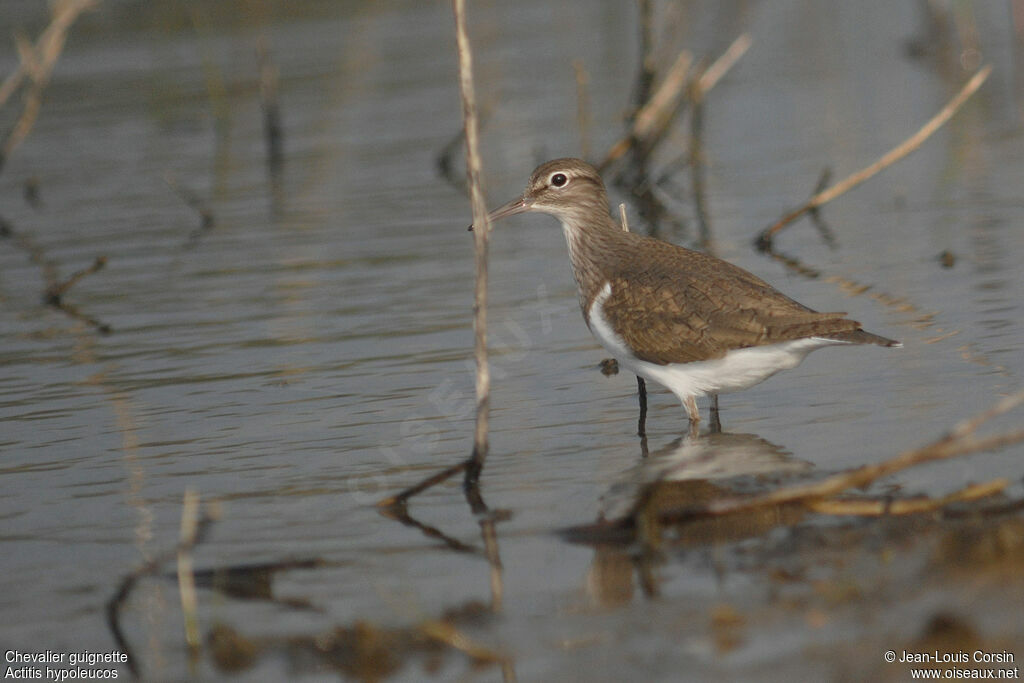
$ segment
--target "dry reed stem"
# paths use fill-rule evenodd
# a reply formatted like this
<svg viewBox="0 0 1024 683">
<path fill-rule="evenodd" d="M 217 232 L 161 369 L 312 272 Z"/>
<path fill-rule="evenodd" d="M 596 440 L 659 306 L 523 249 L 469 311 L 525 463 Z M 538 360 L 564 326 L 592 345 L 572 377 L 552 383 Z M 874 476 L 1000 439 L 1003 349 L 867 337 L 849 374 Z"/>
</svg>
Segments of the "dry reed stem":
<svg viewBox="0 0 1024 683">
<path fill-rule="evenodd" d="M 662 82 L 647 101 L 640 107 L 633 121 L 630 133 L 615 143 L 598 166 L 599 170 L 605 170 L 624 155 L 636 142 L 657 138 L 671 119 L 686 89 L 688 73 L 693 60 L 692 55 L 688 50 L 683 50 L 677 56 Z M 696 83 L 701 93 L 707 93 L 730 70 L 749 48 L 752 42 L 749 34 L 741 34 L 727 49 L 701 76 Z"/>
<path fill-rule="evenodd" d="M 185 639 L 192 653 L 197 652 L 200 646 L 200 636 L 197 612 L 197 601 L 191 552 L 196 541 L 199 519 L 199 494 L 193 489 L 189 488 L 184 492 L 180 528 L 180 538 L 177 556 L 177 575 L 184 622 Z"/>
<path fill-rule="evenodd" d="M 52 18 L 50 23 L 40 35 L 31 51 L 33 55 L 31 62 L 22 59 L 18 66 L 0 85 L 0 106 L 2 108 L 28 75 L 34 80 L 37 74 L 42 75 L 42 67 L 47 61 L 51 62 L 50 69 L 62 50 L 67 31 L 79 14 L 98 5 L 97 0 L 62 0 L 54 5 L 51 12 Z M 39 65 L 40 71 L 33 71 L 33 65 Z M 24 53 L 19 45 L 19 51 L 24 57 Z"/>
<path fill-rule="evenodd" d="M 637 139 L 643 140 L 650 136 L 652 132 L 658 129 L 684 93 L 688 74 L 693 61 L 692 54 L 687 50 L 682 50 L 649 100 L 639 111 L 634 120 L 632 131 L 632 135 Z"/>
<path fill-rule="evenodd" d="M 970 502 L 998 494 L 1007 488 L 1011 482 L 1006 479 L 998 479 L 987 482 L 970 485 L 940 498 L 918 498 L 885 500 L 863 499 L 830 499 L 812 500 L 805 503 L 810 509 L 818 513 L 834 515 L 875 516 L 916 514 L 938 510 L 950 504 L 960 502 Z"/>
<path fill-rule="evenodd" d="M 669 120 L 685 90 L 686 78 L 692 63 L 692 54 L 687 50 L 682 50 L 663 80 L 647 102 L 638 110 L 629 133 L 614 144 L 598 166 L 598 170 L 604 170 L 620 158 L 639 141 L 646 140 Z"/>
<path fill-rule="evenodd" d="M 490 377 L 487 352 L 487 257 L 490 223 L 482 190 L 482 164 L 479 152 L 479 123 L 472 72 L 472 54 L 466 29 L 465 14 L 465 0 L 453 0 L 460 86 L 466 151 L 467 181 L 470 194 L 473 220 L 475 274 L 474 299 L 474 343 L 476 404 L 473 449 L 469 459 L 445 469 L 394 495 L 381 500 L 376 505 L 384 508 L 404 505 L 409 498 L 462 472 L 467 493 L 475 486 L 483 467 L 489 449 L 488 438 Z"/>
<path fill-rule="evenodd" d="M 1024 441 L 1024 429 L 1012 431 L 984 438 L 976 438 L 974 434 L 978 427 L 995 417 L 1009 411 L 1024 402 L 1024 391 L 1020 391 L 997 402 L 990 408 L 960 422 L 944 436 L 924 446 L 904 452 L 888 460 L 867 465 L 831 476 L 817 482 L 785 487 L 760 495 L 743 498 L 725 498 L 714 501 L 705 506 L 682 509 L 668 516 L 684 519 L 729 514 L 754 508 L 824 499 L 849 489 L 864 487 L 885 476 L 922 464 L 993 449 Z"/>
<path fill-rule="evenodd" d="M 722 55 L 704 71 L 697 83 L 701 91 L 705 93 L 713 88 L 747 51 L 753 42 L 749 34 L 745 33 L 734 40 Z"/>
<path fill-rule="evenodd" d="M 467 179 L 470 192 L 474 230 L 475 287 L 474 292 L 474 354 L 476 365 L 476 414 L 472 457 L 466 468 L 465 480 L 468 485 L 478 479 L 488 452 L 488 433 L 490 376 L 487 352 L 487 254 L 490 225 L 482 188 L 482 164 L 479 152 L 479 132 L 472 66 L 472 54 L 466 28 L 465 11 L 465 0 L 453 0 L 456 29 L 460 87 L 466 142 Z"/>
<path fill-rule="evenodd" d="M 850 175 L 828 188 L 815 194 L 801 207 L 785 215 L 774 224 L 760 233 L 754 242 L 764 250 L 770 244 L 773 237 L 786 226 L 804 214 L 829 202 L 865 181 L 903 158 L 920 147 L 924 141 L 949 120 L 967 100 L 985 82 L 991 71 L 991 66 L 987 65 L 976 73 L 948 103 L 931 119 L 914 134 L 870 165 Z"/>
<path fill-rule="evenodd" d="M 220 518 L 221 511 L 219 506 L 207 504 L 206 509 L 198 518 L 188 543 L 181 541 L 172 549 L 159 553 L 133 571 L 123 577 L 116 592 L 108 601 L 105 608 L 107 623 L 118 649 L 128 655 L 127 663 L 132 673 L 138 678 L 140 672 L 138 663 L 120 626 L 120 611 L 130 596 L 136 584 L 143 578 L 157 574 L 166 563 L 175 558 L 183 551 L 190 552 L 204 540 L 213 522 Z"/>
<path fill-rule="evenodd" d="M 62 0 L 53 7 L 51 24 L 40 35 L 34 46 L 23 40 L 16 40 L 21 59 L 18 68 L 8 77 L 0 88 L 0 107 L 16 91 L 26 76 L 33 82 L 26 94 L 23 110 L 0 144 L 0 168 L 14 150 L 29 134 L 38 116 L 42 101 L 42 93 L 48 83 L 54 67 L 63 49 L 70 26 L 82 12 L 95 6 L 95 0 Z"/>
</svg>

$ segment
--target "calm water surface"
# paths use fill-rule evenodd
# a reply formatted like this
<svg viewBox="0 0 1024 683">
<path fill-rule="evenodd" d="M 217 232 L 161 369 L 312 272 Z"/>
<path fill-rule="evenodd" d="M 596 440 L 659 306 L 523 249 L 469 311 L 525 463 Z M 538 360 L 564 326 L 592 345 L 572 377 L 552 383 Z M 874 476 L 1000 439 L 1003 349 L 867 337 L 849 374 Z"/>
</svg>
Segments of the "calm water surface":
<svg viewBox="0 0 1024 683">
<path fill-rule="evenodd" d="M 372 502 L 469 453 L 472 426 L 472 253 L 467 200 L 435 171 L 434 157 L 461 126 L 450 9 L 440 2 L 218 4 L 110 3 L 76 23 L 34 130 L 0 175 L 0 213 L 24 239 L 0 243 L 0 644 L 21 650 L 111 650 L 102 608 L 123 575 L 176 542 L 184 489 L 222 501 L 223 515 L 195 556 L 199 568 L 317 557 L 323 566 L 278 574 L 274 595 L 315 604 L 314 611 L 200 592 L 202 623 L 227 622 L 254 635 L 308 634 L 361 619 L 398 627 L 490 595 L 488 565 L 377 514 Z M 752 32 L 752 50 L 708 97 L 705 142 L 709 209 L 719 253 L 816 309 L 845 310 L 873 331 L 904 340 L 905 349 L 824 350 L 784 376 L 722 401 L 724 426 L 749 450 L 789 470 L 829 472 L 886 457 L 936 437 L 957 420 L 1021 386 L 1024 236 L 1021 46 L 1000 3 L 974 7 L 983 56 L 995 69 L 984 90 L 919 152 L 825 209 L 840 246 L 831 251 L 804 222 L 783 233 L 778 247 L 824 272 L 816 281 L 800 277 L 749 248 L 755 232 L 810 194 L 823 166 L 840 177 L 865 165 L 918 128 L 953 94 L 968 72 L 905 53 L 922 25 L 912 6 L 878 2 L 825 6 L 791 3 L 685 3 L 688 31 L 669 39 L 702 55 L 717 55 L 742 31 Z M 505 587 L 505 614 L 472 630 L 475 637 L 512 654 L 520 680 L 621 679 L 640 669 L 650 680 L 744 672 L 771 678 L 761 667 L 838 635 L 797 626 L 785 636 L 760 634 L 731 655 L 717 653 L 700 624 L 680 627 L 679 613 L 762 593 L 756 581 L 738 570 L 724 581 L 705 552 L 672 554 L 657 568 L 661 599 L 645 600 L 637 587 L 613 607 L 593 589 L 599 557 L 553 533 L 614 508 L 617 490 L 653 477 L 679 450 L 683 411 L 671 395 L 653 393 L 648 424 L 654 463 L 642 465 L 632 376 L 602 377 L 602 353 L 582 323 L 560 231 L 549 217 L 524 217 L 502 224 L 491 240 L 492 452 L 483 477 L 487 503 L 512 515 L 498 526 Z M 580 153 L 573 60 L 580 59 L 590 75 L 591 149 L 604 151 L 621 133 L 636 59 L 631 3 L 472 3 L 479 95 L 490 111 L 483 136 L 491 204 L 513 197 L 540 159 Z M 188 675 L 176 584 L 159 578 L 141 581 L 124 611 L 124 626 L 145 670 L 168 680 Z M 942 494 L 972 481 L 1021 475 L 1021 447 L 907 473 L 886 482 L 912 493 Z M 255 50 L 263 38 L 280 70 L 286 165 L 277 202 L 266 174 Z M 479 546 L 479 529 L 454 482 L 417 498 L 412 511 L 453 537 Z M 75 286 L 65 299 L 114 329 L 108 336 L 41 304 L 45 265 L 65 278 L 103 254 L 109 265 Z M 0 4 L 0 25 L 37 34 L 46 22 L 40 3 Z M 167 179 L 204 197 L 217 218 L 214 228 L 192 239 L 200 218 L 168 187 Z M 256 680 L 279 680 L 289 665 L 271 656 L 246 674 Z M 42 205 L 33 209 L 21 196 L 25 179 L 37 178 Z M 13 69 L 17 54 L 10 39 L 0 42 L 1 71 Z M 462 673 L 459 655 L 449 656 L 442 674 Z M 686 174 L 677 185 L 680 208 L 690 200 Z M 493 667 L 471 672 L 470 679 L 501 679 Z M 413 681 L 426 673 L 414 663 L 398 675 Z M 953 269 L 937 263 L 943 249 L 957 256 Z M 908 306 L 885 306 L 875 293 L 903 299 Z M 191 675 L 218 677 L 206 660 Z M 844 280 L 871 287 L 853 297 Z"/>
</svg>

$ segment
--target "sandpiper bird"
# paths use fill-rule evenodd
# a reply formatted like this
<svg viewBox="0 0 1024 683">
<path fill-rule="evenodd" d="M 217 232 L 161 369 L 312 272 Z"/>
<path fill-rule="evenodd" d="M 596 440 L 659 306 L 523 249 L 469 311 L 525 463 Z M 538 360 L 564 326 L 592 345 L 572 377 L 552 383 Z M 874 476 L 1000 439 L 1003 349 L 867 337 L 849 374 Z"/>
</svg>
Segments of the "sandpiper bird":
<svg viewBox="0 0 1024 683">
<path fill-rule="evenodd" d="M 584 318 L 591 332 L 618 362 L 638 376 L 665 386 L 681 400 L 693 428 L 700 419 L 695 397 L 747 389 L 782 370 L 796 367 L 810 351 L 829 345 L 864 344 L 898 347 L 901 343 L 864 331 L 858 322 L 845 318 L 843 313 L 819 313 L 795 301 L 752 274 L 717 257 L 623 230 L 609 214 L 607 193 L 597 169 L 582 160 L 567 158 L 545 162 L 534 171 L 523 195 L 489 213 L 491 221 L 530 211 L 544 212 L 561 220 Z"/>
</svg>

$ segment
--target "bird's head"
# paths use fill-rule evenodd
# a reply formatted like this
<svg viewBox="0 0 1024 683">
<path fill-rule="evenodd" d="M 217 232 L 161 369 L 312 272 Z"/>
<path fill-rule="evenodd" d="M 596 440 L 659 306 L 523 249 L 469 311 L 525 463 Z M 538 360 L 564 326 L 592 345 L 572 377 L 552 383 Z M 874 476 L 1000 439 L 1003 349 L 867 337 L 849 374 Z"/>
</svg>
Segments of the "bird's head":
<svg viewBox="0 0 1024 683">
<path fill-rule="evenodd" d="M 564 222 L 574 222 L 582 219 L 596 211 L 607 216 L 608 202 L 605 187 L 596 168 L 584 161 L 573 158 L 563 158 L 547 162 L 534 169 L 524 193 L 519 197 L 491 211 L 488 216 L 490 221 L 494 222 L 510 216 L 526 212 L 542 212 L 553 216 Z"/>
</svg>

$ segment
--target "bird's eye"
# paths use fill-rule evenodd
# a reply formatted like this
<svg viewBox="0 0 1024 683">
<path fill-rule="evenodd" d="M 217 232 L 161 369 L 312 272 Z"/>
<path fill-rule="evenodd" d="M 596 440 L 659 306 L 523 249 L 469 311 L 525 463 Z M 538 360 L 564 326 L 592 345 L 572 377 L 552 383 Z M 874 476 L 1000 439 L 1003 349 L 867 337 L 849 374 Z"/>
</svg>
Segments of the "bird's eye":
<svg viewBox="0 0 1024 683">
<path fill-rule="evenodd" d="M 568 177 L 563 173 L 556 173 L 551 176 L 550 180 L 550 184 L 555 187 L 564 187 L 568 182 Z"/>
</svg>

